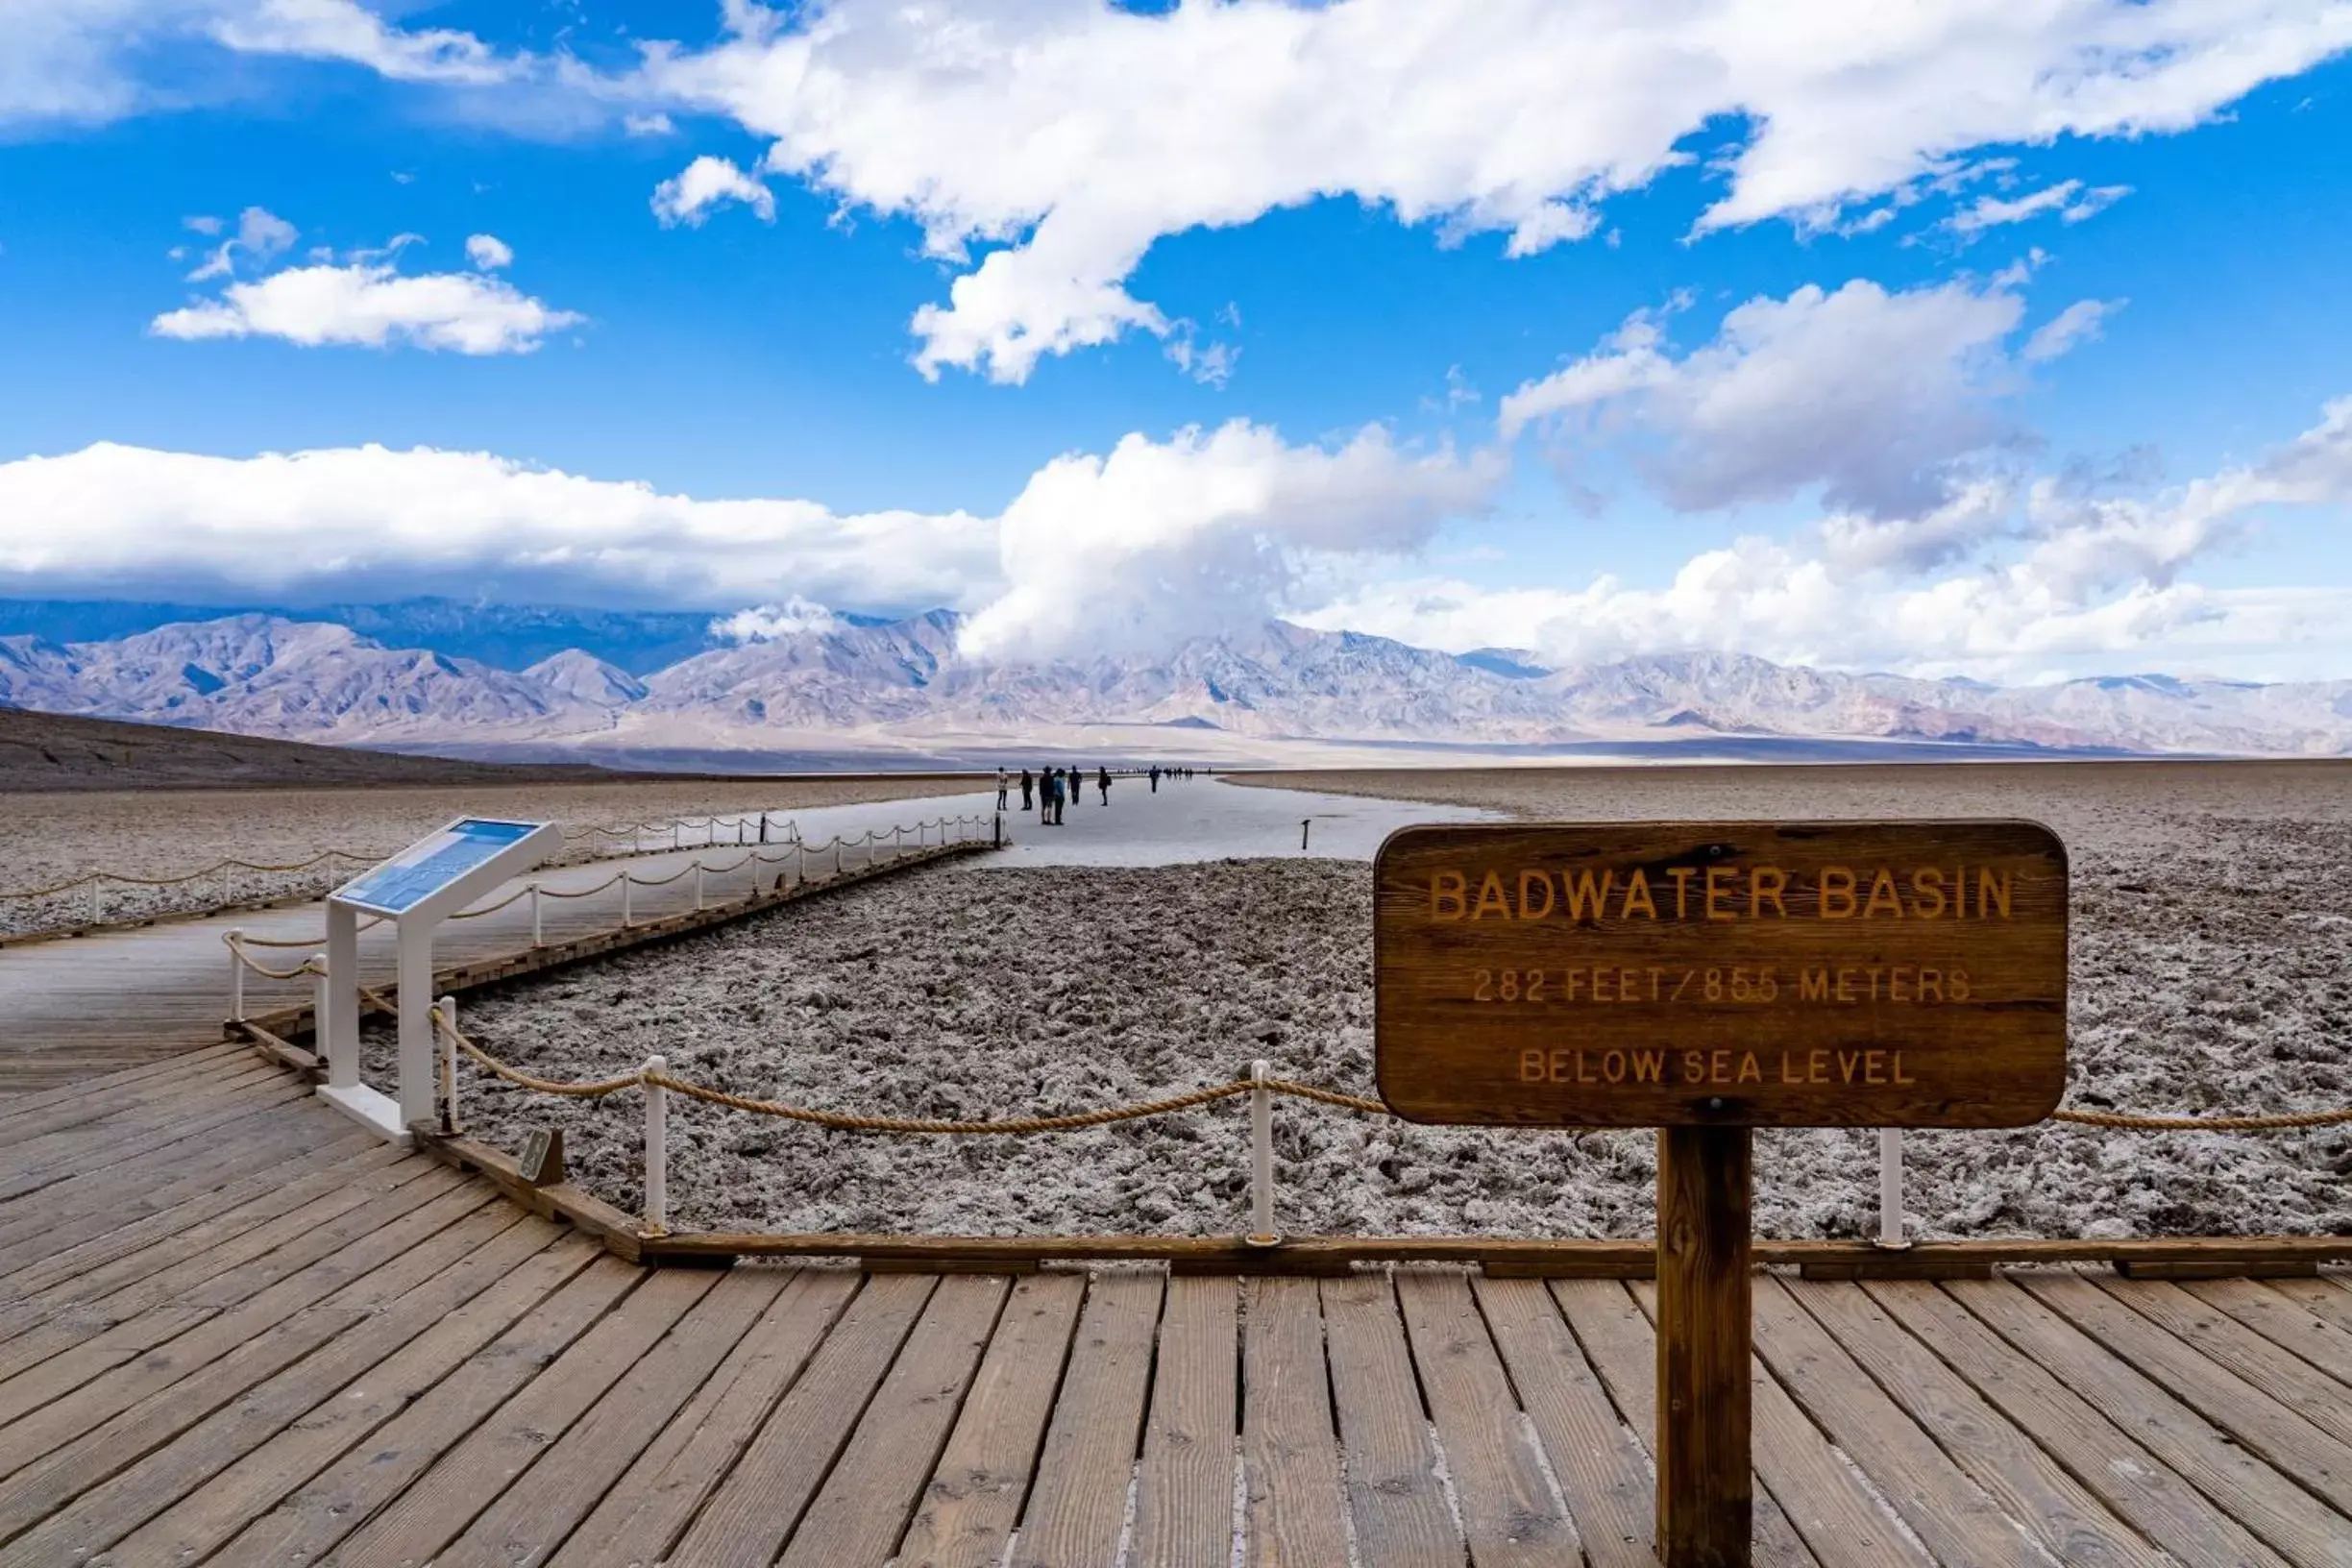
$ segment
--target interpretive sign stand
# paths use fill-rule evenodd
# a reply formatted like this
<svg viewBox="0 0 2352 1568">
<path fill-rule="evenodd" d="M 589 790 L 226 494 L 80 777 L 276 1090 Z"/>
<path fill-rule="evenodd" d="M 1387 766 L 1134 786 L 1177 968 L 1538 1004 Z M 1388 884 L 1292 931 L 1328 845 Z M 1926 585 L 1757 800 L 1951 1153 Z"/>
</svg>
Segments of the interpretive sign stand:
<svg viewBox="0 0 2352 1568">
<path fill-rule="evenodd" d="M 1382 1097 L 1399 1116 L 1427 1123 L 1517 1127 L 1658 1127 L 1658 1556 L 1667 1568 L 1749 1564 L 1752 1508 L 1750 1432 L 1752 1128 L 1809 1126 L 1992 1128 L 2045 1120 L 2065 1090 L 2067 868 L 2064 846 L 2046 827 L 2019 821 L 1543 824 L 1409 827 L 1386 840 L 1375 866 L 1376 1070 Z"/>
<path fill-rule="evenodd" d="M 328 969 L 327 1017 L 318 1021 L 328 1073 L 320 1096 L 390 1140 L 406 1143 L 409 1124 L 431 1117 L 433 1107 L 433 1044 L 431 1023 L 434 929 L 442 919 L 503 882 L 533 868 L 560 845 L 561 833 L 554 824 L 461 818 L 335 890 L 327 900 Z M 359 1082 L 357 922 L 363 914 L 392 920 L 396 928 L 399 1031 L 396 1098 Z"/>
</svg>

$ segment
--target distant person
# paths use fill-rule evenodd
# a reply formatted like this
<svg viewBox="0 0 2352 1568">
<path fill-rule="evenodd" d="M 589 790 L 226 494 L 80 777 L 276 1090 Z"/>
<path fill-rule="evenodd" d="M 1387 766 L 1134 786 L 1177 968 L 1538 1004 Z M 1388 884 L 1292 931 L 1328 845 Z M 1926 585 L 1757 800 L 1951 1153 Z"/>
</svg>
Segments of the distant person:
<svg viewBox="0 0 2352 1568">
<path fill-rule="evenodd" d="M 1046 768 L 1040 770 L 1038 780 L 1038 800 L 1041 825 L 1051 825 L 1051 801 L 1055 786 L 1053 770 Z"/>
<path fill-rule="evenodd" d="M 1021 811 L 1025 814 L 1033 809 L 1034 785 L 1032 772 L 1025 767 L 1020 772 L 1018 782 L 1021 795 Z"/>
<path fill-rule="evenodd" d="M 1100 796 L 1100 804 L 1107 807 L 1109 792 L 1112 785 L 1112 778 L 1107 766 L 1098 766 L 1097 780 Z"/>
<path fill-rule="evenodd" d="M 1056 777 L 1053 809 L 1053 825 L 1064 825 L 1064 814 L 1070 796 L 1075 790 L 1075 773 L 1066 772 Z"/>
<path fill-rule="evenodd" d="M 1007 808 L 1009 778 L 1007 771 L 1001 765 L 996 771 L 996 810 L 1001 811 Z"/>
<path fill-rule="evenodd" d="M 1157 764 L 1149 768 L 1148 774 L 1151 794 L 1156 794 L 1161 771 Z"/>
</svg>

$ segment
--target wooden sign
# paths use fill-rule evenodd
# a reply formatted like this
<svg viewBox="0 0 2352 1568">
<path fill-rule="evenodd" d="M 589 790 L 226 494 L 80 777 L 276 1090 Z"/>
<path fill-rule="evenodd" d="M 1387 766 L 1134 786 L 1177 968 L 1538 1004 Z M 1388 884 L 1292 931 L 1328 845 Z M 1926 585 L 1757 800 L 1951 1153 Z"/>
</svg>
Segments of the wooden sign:
<svg viewBox="0 0 2352 1568">
<path fill-rule="evenodd" d="M 1383 1097 L 1398 1115 L 1428 1123 L 1537 1126 L 2017 1126 L 2045 1119 L 2064 1091 L 2068 891 L 2065 848 L 2047 828 L 2026 821 L 1766 822 L 1423 825 L 1391 835 L 1375 864 L 1376 1073 Z"/>
<path fill-rule="evenodd" d="M 561 1127 L 533 1128 L 528 1134 L 518 1165 L 523 1181 L 533 1187 L 558 1185 L 566 1181 L 565 1159 Z"/>
</svg>

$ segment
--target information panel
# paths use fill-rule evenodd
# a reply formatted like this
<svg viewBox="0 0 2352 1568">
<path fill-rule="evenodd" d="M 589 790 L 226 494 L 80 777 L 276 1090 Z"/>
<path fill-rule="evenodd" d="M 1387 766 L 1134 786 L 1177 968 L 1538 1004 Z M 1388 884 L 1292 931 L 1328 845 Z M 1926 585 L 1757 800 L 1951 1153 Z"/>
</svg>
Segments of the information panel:
<svg viewBox="0 0 2352 1568">
<path fill-rule="evenodd" d="M 545 824 L 466 818 L 417 843 L 338 890 L 333 896 L 376 913 L 396 916 L 404 913 L 436 892 L 518 843 Z"/>
<path fill-rule="evenodd" d="M 1699 822 L 1422 826 L 1392 834 L 1375 863 L 1376 1068 L 1381 1094 L 1400 1116 L 1430 1123 L 1542 1126 L 2014 1126 L 2044 1120 L 2065 1090 L 2068 880 L 2065 848 L 2048 828 L 2023 821 Z"/>
</svg>

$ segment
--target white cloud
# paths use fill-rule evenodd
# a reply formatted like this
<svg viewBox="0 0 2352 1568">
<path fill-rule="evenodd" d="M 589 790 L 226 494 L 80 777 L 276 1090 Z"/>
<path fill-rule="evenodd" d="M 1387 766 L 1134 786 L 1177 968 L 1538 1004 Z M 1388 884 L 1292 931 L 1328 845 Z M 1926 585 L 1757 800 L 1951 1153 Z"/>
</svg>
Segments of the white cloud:
<svg viewBox="0 0 2352 1568">
<path fill-rule="evenodd" d="M 1236 420 L 1210 432 L 1190 428 L 1163 444 L 1131 434 L 1107 454 L 1059 457 L 1036 473 L 1001 519 L 1001 565 L 1008 591 L 982 609 L 966 630 L 962 646 L 974 656 L 1001 658 L 1165 646 L 1183 637 L 1247 625 L 1289 608 L 1315 557 L 1378 555 L 1418 550 L 1443 518 L 1482 509 L 1504 475 L 1500 453 L 1407 453 L 1371 426 L 1338 448 L 1287 446 L 1271 429 Z"/>
<path fill-rule="evenodd" d="M 217 297 L 161 313 L 149 324 L 154 334 L 184 340 L 269 336 L 301 345 L 412 346 L 474 355 L 530 353 L 550 334 L 586 319 L 525 294 L 489 271 L 512 263 L 513 251 L 491 234 L 473 234 L 465 248 L 478 272 L 404 275 L 397 270 L 398 254 L 421 236 L 401 233 L 380 249 L 355 252 L 338 261 L 329 250 L 313 251 L 311 265 L 290 267 L 252 282 L 230 282 Z M 238 237 L 224 242 L 210 262 L 189 276 L 197 280 L 231 275 L 233 252 L 265 257 L 289 247 L 297 231 L 257 208 L 246 209 Z"/>
<path fill-rule="evenodd" d="M 238 257 L 251 263 L 265 263 L 289 249 L 300 235 L 297 228 L 257 206 L 245 208 L 239 217 L 237 231 L 208 255 L 208 259 L 187 277 L 192 282 L 233 276 Z M 216 218 L 184 220 L 188 228 L 207 234 L 218 234 L 224 226 Z"/>
<path fill-rule="evenodd" d="M 658 136 L 672 135 L 675 129 L 669 115 L 659 112 L 624 114 L 622 123 L 625 134 L 634 136 Z"/>
<path fill-rule="evenodd" d="M 1569 452 L 1599 431 L 1628 450 L 1668 504 L 1685 512 L 1784 500 L 1818 485 L 1828 507 L 1878 517 L 1910 516 L 1944 504 L 1961 480 L 1963 461 L 2013 438 L 1994 405 L 2020 382 L 2020 366 L 2004 346 L 2024 314 L 2022 300 L 1997 282 L 1981 286 L 1966 279 L 1898 293 L 1859 279 L 1831 293 L 1808 284 L 1783 300 L 1752 299 L 1727 313 L 1716 340 L 1678 359 L 1666 345 L 1663 316 L 1638 313 L 1597 351 L 1512 392 L 1500 404 L 1500 428 L 1507 440 L 1538 424 Z"/>
<path fill-rule="evenodd" d="M 224 228 L 223 220 L 214 215 L 192 215 L 183 218 L 183 226 L 191 232 L 209 236 L 219 235 Z"/>
<path fill-rule="evenodd" d="M 1366 630 L 1458 651 L 1487 645 L 1528 648 L 1564 665 L 1686 649 L 1752 653 L 1782 662 L 2008 678 L 2037 675 L 2070 660 L 2100 662 L 2124 654 L 2192 663 L 2227 650 L 2271 658 L 2292 642 L 2341 642 L 2352 591 L 2292 587 L 2217 589 L 2183 579 L 2187 566 L 2242 534 L 2256 507 L 2352 504 L 2352 397 L 2328 404 L 2320 424 L 2261 458 L 2144 500 L 2085 496 L 2048 478 L 2027 488 L 2016 526 L 2006 526 L 2017 497 L 2000 485 L 1975 485 L 1953 499 L 1950 515 L 1892 524 L 1835 517 L 1794 542 L 1751 536 L 1691 557 L 1663 587 L 1640 587 L 1605 576 L 1580 590 L 1534 586 L 1497 591 L 1450 580 L 1395 580 L 1361 588 L 1303 618 L 1314 625 Z M 2019 544 L 2006 557 L 1914 578 L 1907 569 L 1966 554 L 1994 538 Z"/>
<path fill-rule="evenodd" d="M 2057 316 L 2032 333 L 2021 352 L 2021 357 L 2029 362 L 2044 362 L 2060 356 L 2079 343 L 2095 339 L 2100 333 L 2105 320 L 2123 307 L 2127 301 L 2082 300 L 2070 305 Z"/>
<path fill-rule="evenodd" d="M 733 200 L 749 206 L 763 221 L 774 221 L 774 198 L 770 188 L 725 159 L 705 155 L 697 157 L 682 172 L 657 185 L 650 207 L 665 228 L 677 225 L 699 226 L 712 208 Z"/>
<path fill-rule="evenodd" d="M 2352 7 L 2343 0 L 1954 0 L 1792 7 L 1773 1 L 1338 0 L 1335 3 L 1188 4 L 1156 15 L 1093 0 L 834 0 L 818 8 L 732 7 L 732 33 L 708 49 L 655 46 L 637 79 L 609 88 L 725 115 L 772 142 L 765 165 L 862 208 L 913 218 L 943 259 L 989 252 L 914 317 L 919 368 L 960 367 L 1018 382 L 1041 357 L 1170 324 L 1126 283 L 1155 240 L 1193 228 L 1233 226 L 1320 197 L 1350 194 L 1409 223 L 1436 221 L 1447 237 L 1492 231 L 1518 256 L 1591 233 L 1606 202 L 1694 158 L 1684 139 L 1728 122 L 1741 138 L 1702 231 L 1785 216 L 1818 228 L 1855 204 L 1945 182 L 1981 146 L 2183 131 L 2261 85 L 2352 46 Z"/>
<path fill-rule="evenodd" d="M 1994 227 L 2022 222 L 2054 211 L 2068 224 L 2079 223 L 2098 213 L 2132 191 L 2128 185 L 2108 185 L 2086 189 L 2080 180 L 2070 180 L 2011 200 L 1986 195 L 1951 217 L 1948 226 L 1964 236 L 1972 236 Z"/>
<path fill-rule="evenodd" d="M 378 599 L 434 592 L 518 601 L 600 602 L 704 608 L 806 595 L 822 600 L 911 609 L 977 601 L 996 581 L 995 525 L 960 512 L 935 516 L 894 510 L 846 516 L 800 500 L 702 500 L 518 463 L 481 453 L 354 447 L 233 458 L 102 444 L 62 455 L 0 463 L 0 591 L 300 600 Z"/>
<path fill-rule="evenodd" d="M 747 608 L 712 621 L 707 630 L 714 637 L 740 644 L 781 640 L 807 634 L 831 632 L 842 625 L 841 619 L 825 606 L 796 595 L 783 601 Z"/>
<path fill-rule="evenodd" d="M 478 270 L 486 272 L 502 269 L 511 265 L 514 259 L 514 252 L 506 243 L 492 234 L 478 233 L 467 237 L 465 248 L 469 261 Z"/>
<path fill-rule="evenodd" d="M 468 32 L 434 28 L 408 30 L 394 27 L 355 0 L 248 0 L 208 7 L 213 13 L 207 30 L 215 40 L 241 53 L 286 55 L 355 63 L 392 80 L 482 86 L 511 82 L 533 68 L 527 57 L 502 55 Z"/>
</svg>

